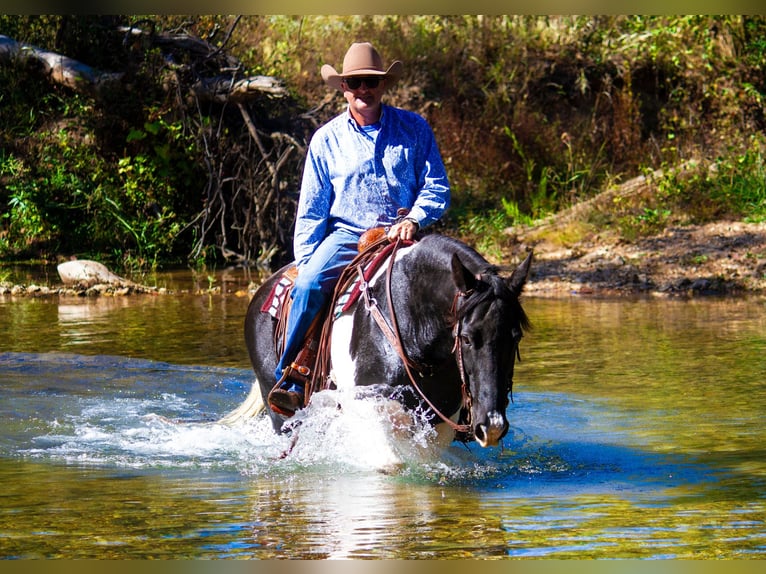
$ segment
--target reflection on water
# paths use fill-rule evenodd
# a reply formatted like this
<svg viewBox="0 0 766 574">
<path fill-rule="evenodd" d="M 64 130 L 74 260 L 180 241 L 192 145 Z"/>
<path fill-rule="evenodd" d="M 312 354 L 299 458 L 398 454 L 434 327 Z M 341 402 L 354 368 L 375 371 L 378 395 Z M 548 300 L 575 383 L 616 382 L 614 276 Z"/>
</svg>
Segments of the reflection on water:
<svg viewBox="0 0 766 574">
<path fill-rule="evenodd" d="M 249 298 L 242 295 L 199 294 L 198 295 L 112 297 L 45 299 L 26 297 L 9 302 L 0 300 L 0 325 L 10 336 L 0 343 L 0 350 L 23 352 L 33 350 L 37 352 L 57 351 L 137 357 L 191 364 L 248 367 L 249 363 L 243 341 L 243 322 Z"/>
<path fill-rule="evenodd" d="M 262 418 L 232 428 L 214 422 L 245 398 L 252 379 L 241 334 L 247 296 L 187 295 L 167 297 L 105 298 L 94 300 L 0 300 L 0 352 L 0 557 L 132 558 L 237 557 L 272 558 L 432 558 L 527 557 L 762 558 L 766 552 L 766 474 L 765 437 L 766 307 L 762 300 L 527 300 L 525 306 L 536 327 L 523 340 L 510 419 L 512 428 L 502 450 L 454 445 L 437 458 L 423 446 L 429 429 L 413 426 L 413 439 L 397 442 L 374 399 L 349 403 L 348 398 L 329 394 L 307 411 L 290 456 L 291 436 L 275 436 Z"/>
<path fill-rule="evenodd" d="M 620 408 L 619 423 L 639 446 L 645 445 L 662 452 L 705 456 L 728 457 L 730 463 L 756 467 L 759 473 L 766 474 L 766 457 L 757 455 L 763 438 L 766 403 L 766 305 L 763 300 L 644 301 L 625 302 L 620 300 L 545 305 L 546 319 L 530 338 L 528 356 L 518 377 L 541 388 L 597 397 Z M 745 460 L 736 460 L 739 452 Z"/>
</svg>

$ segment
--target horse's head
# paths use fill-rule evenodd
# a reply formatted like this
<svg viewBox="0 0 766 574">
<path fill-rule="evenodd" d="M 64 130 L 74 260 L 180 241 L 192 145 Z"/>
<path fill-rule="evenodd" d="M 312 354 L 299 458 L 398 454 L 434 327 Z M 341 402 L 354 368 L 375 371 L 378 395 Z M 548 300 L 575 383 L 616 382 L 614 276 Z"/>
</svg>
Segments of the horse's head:
<svg viewBox="0 0 766 574">
<path fill-rule="evenodd" d="M 455 321 L 455 351 L 462 378 L 468 392 L 470 430 L 476 441 L 484 447 L 497 445 L 507 432 L 509 425 L 505 414 L 512 388 L 514 366 L 523 332 L 530 324 L 518 300 L 527 279 L 532 257 L 531 252 L 509 277 L 501 277 L 495 268 L 489 268 L 476 275 L 469 271 L 455 253 L 452 259 L 452 276 L 458 291 Z"/>
</svg>

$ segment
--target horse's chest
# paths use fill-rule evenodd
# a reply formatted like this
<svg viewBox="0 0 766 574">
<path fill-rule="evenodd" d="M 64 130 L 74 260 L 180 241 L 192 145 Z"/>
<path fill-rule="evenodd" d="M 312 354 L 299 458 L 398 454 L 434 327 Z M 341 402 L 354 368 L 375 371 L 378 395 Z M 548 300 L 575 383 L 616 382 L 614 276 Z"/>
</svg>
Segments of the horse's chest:
<svg viewBox="0 0 766 574">
<path fill-rule="evenodd" d="M 354 314 L 361 312 L 366 313 L 364 309 L 353 309 L 336 319 L 333 327 L 331 349 L 332 377 L 337 387 L 346 389 L 356 386 L 379 384 L 396 385 L 406 381 L 399 379 L 403 373 L 401 361 L 393 348 L 374 325 L 365 324 L 365 328 L 361 330 Z"/>
</svg>

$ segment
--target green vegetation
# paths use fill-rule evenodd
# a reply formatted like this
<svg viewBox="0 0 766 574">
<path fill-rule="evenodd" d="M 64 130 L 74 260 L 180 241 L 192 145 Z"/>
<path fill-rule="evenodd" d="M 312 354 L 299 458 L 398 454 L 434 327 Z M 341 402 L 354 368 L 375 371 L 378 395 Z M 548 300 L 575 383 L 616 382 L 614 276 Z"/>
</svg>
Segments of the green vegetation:
<svg viewBox="0 0 766 574">
<path fill-rule="evenodd" d="M 421 112 L 433 126 L 453 184 L 453 206 L 444 225 L 498 258 L 511 240 L 504 230 L 512 225 L 528 225 L 632 178 L 662 168 L 662 176 L 653 181 L 654 193 L 619 203 L 587 225 L 607 225 L 629 239 L 656 232 L 671 223 L 702 222 L 724 217 L 752 221 L 766 221 L 764 155 L 766 148 L 766 19 L 760 16 L 622 16 L 446 16 L 186 17 L 0 16 L 0 32 L 19 41 L 45 47 L 106 71 L 125 71 L 122 87 L 90 97 L 50 83 L 33 67 L 18 68 L 0 61 L 0 259 L 46 258 L 85 254 L 137 270 L 180 261 L 200 266 L 227 258 L 233 248 L 262 255 L 274 248 L 264 237 L 265 222 L 255 225 L 239 218 L 252 204 L 235 202 L 243 190 L 217 183 L 238 180 L 242 187 L 256 189 L 273 176 L 243 175 L 230 153 L 254 148 L 236 135 L 233 122 L 243 123 L 233 105 L 203 108 L 166 90 L 167 75 L 178 67 L 155 48 L 145 49 L 114 30 L 120 23 L 153 30 L 183 30 L 236 57 L 249 75 L 266 74 L 281 78 L 291 94 L 290 103 L 259 102 L 257 126 L 284 124 L 285 118 L 312 117 L 315 126 L 339 111 L 342 98 L 330 99 L 318 73 L 323 62 L 338 66 L 351 40 L 372 40 L 387 60 L 400 59 L 405 63 L 405 76 L 388 97 L 391 103 Z M 289 257 L 290 209 L 258 204 L 255 209 L 276 209 L 277 249 Z M 301 157 L 281 184 L 283 202 L 296 201 Z M 202 214 L 221 211 L 214 233 Z M 289 132 L 305 144 L 313 128 Z M 248 239 L 243 232 L 258 227 L 261 234 Z M 214 204 L 216 197 L 228 194 L 226 203 Z"/>
<path fill-rule="evenodd" d="M 33 67 L 0 66 L 0 84 L 5 85 L 0 101 L 0 258 L 50 257 L 73 254 L 111 260 L 124 269 L 148 269 L 162 261 L 182 261 L 188 247 L 178 243 L 181 228 L 198 207 L 199 199 L 188 194 L 200 172 L 198 157 L 180 132 L 180 124 L 166 118 L 172 107 L 155 102 L 158 90 L 146 90 L 146 101 L 137 100 L 134 94 L 106 93 L 95 99 L 49 83 Z M 54 39 L 47 37 L 56 31 L 75 36 L 58 47 L 55 43 L 48 46 L 72 57 L 96 58 L 88 64 L 98 66 L 120 65 L 113 59 L 125 54 L 117 46 L 112 53 L 105 49 L 110 43 L 105 26 L 117 23 L 110 18 L 98 28 L 93 18 L 42 17 L 29 19 L 0 16 L 0 31 L 5 32 L 10 21 L 15 23 L 19 40 L 43 44 Z M 151 54 L 139 64 L 150 73 Z M 101 39 L 92 52 L 82 53 L 93 41 Z M 148 81 L 138 76 L 137 84 Z"/>
<path fill-rule="evenodd" d="M 640 195 L 632 201 L 617 198 L 612 206 L 610 223 L 614 223 L 624 238 L 629 240 L 659 232 L 669 224 L 696 224 L 722 219 L 739 220 L 756 223 L 766 221 L 766 167 L 764 163 L 765 135 L 753 133 L 748 147 L 740 146 L 727 148 L 717 158 L 674 167 L 666 166 L 662 175 L 652 181 L 652 193 Z"/>
</svg>

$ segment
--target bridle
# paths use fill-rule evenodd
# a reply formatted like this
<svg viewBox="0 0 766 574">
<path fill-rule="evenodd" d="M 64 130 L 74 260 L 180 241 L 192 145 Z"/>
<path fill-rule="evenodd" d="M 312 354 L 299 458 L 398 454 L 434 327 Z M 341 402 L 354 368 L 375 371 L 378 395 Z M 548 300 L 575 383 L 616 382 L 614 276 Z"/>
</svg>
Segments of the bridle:
<svg viewBox="0 0 766 574">
<path fill-rule="evenodd" d="M 468 422 L 464 425 L 470 429 L 472 398 L 467 380 L 463 358 L 462 337 L 462 320 L 458 314 L 458 303 L 461 299 L 465 299 L 473 293 L 473 289 L 465 292 L 461 291 L 457 291 L 454 297 L 451 311 L 454 322 L 453 333 L 454 342 L 452 352 L 455 356 L 457 365 L 461 380 L 462 404 L 467 413 Z"/>
</svg>

